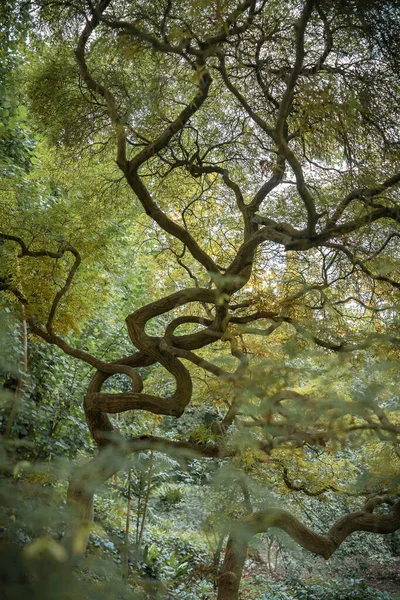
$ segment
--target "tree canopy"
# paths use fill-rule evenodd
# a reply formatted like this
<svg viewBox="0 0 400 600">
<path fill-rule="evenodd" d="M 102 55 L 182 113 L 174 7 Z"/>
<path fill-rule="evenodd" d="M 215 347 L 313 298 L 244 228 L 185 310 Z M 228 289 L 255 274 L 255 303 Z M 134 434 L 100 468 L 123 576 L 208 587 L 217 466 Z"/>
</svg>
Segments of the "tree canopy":
<svg viewBox="0 0 400 600">
<path fill-rule="evenodd" d="M 303 546 L 327 558 L 351 532 L 358 530 L 388 533 L 400 528 L 398 441 L 400 430 L 398 395 L 400 255 L 399 16 L 398 1 L 350 0 L 345 2 L 260 0 L 187 0 L 11 1 L 4 3 L 6 41 L 1 49 L 9 68 L 0 73 L 6 85 L 1 116 L 0 283 L 4 305 L 26 322 L 29 333 L 95 369 L 84 399 L 86 422 L 100 453 L 71 480 L 69 500 L 79 506 L 79 520 L 71 529 L 71 541 L 89 520 L 95 486 L 113 475 L 127 455 L 142 448 L 263 464 L 315 446 L 331 451 L 377 439 L 398 465 L 384 483 L 371 477 L 364 508 L 339 520 L 325 537 L 310 531 L 288 512 L 274 508 L 245 516 L 229 540 L 218 599 L 236 598 L 248 539 L 257 532 L 279 525 Z M 176 437 L 145 434 L 123 439 L 109 416 L 134 411 L 180 418 L 190 404 L 212 411 L 205 429 Z M 94 317 L 107 328 L 111 318 L 125 320 L 127 332 L 115 355 L 97 356 L 85 339 L 85 325 Z M 128 379 L 123 392 L 103 388 L 106 381 L 117 374 Z M 383 503 L 392 507 L 386 514 L 372 514 Z M 148 382 L 146 372 L 155 369 Z"/>
</svg>

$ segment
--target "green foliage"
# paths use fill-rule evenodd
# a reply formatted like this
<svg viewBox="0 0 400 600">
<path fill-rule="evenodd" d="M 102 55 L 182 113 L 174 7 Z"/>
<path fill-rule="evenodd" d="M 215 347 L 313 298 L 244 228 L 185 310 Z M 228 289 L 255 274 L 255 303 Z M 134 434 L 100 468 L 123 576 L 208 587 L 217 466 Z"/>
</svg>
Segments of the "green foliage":
<svg viewBox="0 0 400 600">
<path fill-rule="evenodd" d="M 363 600 L 367 599 L 374 600 L 389 600 L 390 597 L 388 593 L 373 589 L 362 580 L 350 580 L 344 581 L 344 580 L 313 582 L 308 582 L 301 587 L 304 589 L 297 589 L 296 593 L 299 600 Z"/>
<path fill-rule="evenodd" d="M 254 577 L 254 588 L 245 590 L 243 598 L 250 600 L 390 600 L 390 595 L 384 591 L 380 591 L 369 586 L 365 582 L 356 579 L 318 580 L 312 580 L 305 582 L 296 581 L 296 583 L 274 583 L 268 582 L 260 577 Z"/>
<path fill-rule="evenodd" d="M 168 505 L 174 505 L 178 503 L 183 499 L 184 493 L 181 488 L 169 485 L 164 485 L 160 491 L 159 496 L 161 501 L 166 503 Z"/>
<path fill-rule="evenodd" d="M 23 54 L 22 50 L 24 38 L 27 32 L 29 20 L 28 9 L 28 2 L 21 6 L 13 0 L 4 0 L 0 8 L 0 174 L 2 178 L 26 173 L 30 170 L 36 144 L 28 123 L 27 111 L 18 88 L 21 83 L 19 79 L 19 69 Z"/>
<path fill-rule="evenodd" d="M 398 162 L 398 41 L 395 2 L 315 2 L 306 30 L 303 67 L 291 69 L 298 60 L 301 3 L 296 0 L 255 3 L 257 10 L 244 15 L 227 0 L 111 2 L 86 48 L 86 63 L 77 64 L 77 40 L 85 26 L 90 28 L 91 2 L 3 1 L 0 7 L 0 264 L 1 309 L 6 313 L 0 324 L 0 429 L 4 433 L 16 406 L 10 437 L 0 440 L 2 528 L 9 557 L 0 565 L 9 598 L 122 598 L 198 600 L 214 597 L 224 539 L 251 511 L 273 506 L 283 507 L 323 534 L 332 522 L 361 507 L 361 498 L 373 493 L 397 495 L 400 489 L 399 450 L 398 353 L 399 263 L 396 182 L 382 186 Z M 77 464 L 94 454 L 82 406 L 94 372 L 93 361 L 78 363 L 60 350 L 67 344 L 113 365 L 139 359 L 145 410 L 124 411 L 132 383 L 125 373 L 107 377 L 101 391 L 122 402 L 111 418 L 125 440 L 162 436 L 169 442 L 192 446 L 193 451 L 171 458 L 152 450 L 135 453 L 95 498 L 95 520 L 86 557 L 74 571 L 61 541 L 69 514 L 63 512 L 67 480 Z M 252 600 L 385 600 L 389 595 L 373 590 L 361 579 L 337 579 L 341 566 L 358 557 L 348 575 L 365 577 L 372 564 L 359 558 L 361 551 L 377 564 L 392 563 L 399 540 L 355 535 L 344 543 L 326 568 L 298 551 L 284 534 L 276 533 L 276 572 L 287 572 L 284 584 L 246 576 L 243 597 Z M 179 304 L 151 319 L 133 347 L 123 320 L 146 304 L 187 287 L 217 290 L 215 303 Z M 199 332 L 216 335 L 211 345 L 193 344 L 198 358 L 185 354 L 179 368 L 196 386 L 182 418 L 155 416 L 152 395 L 162 398 L 161 411 L 175 393 L 175 372 L 167 367 Z M 129 161 L 144 152 L 148 157 L 135 175 L 143 180 L 143 196 L 120 150 L 123 142 Z M 28 372 L 20 367 L 23 356 L 20 324 L 29 323 Z M 283 181 L 252 211 L 251 200 L 275 181 L 277 169 Z M 207 68 L 213 80 L 206 101 L 195 111 Z M 195 258 L 198 247 L 218 266 L 218 274 Z M 193 458 L 210 445 L 226 458 Z M 188 318 L 168 336 L 165 329 L 175 318 Z M 262 552 L 267 537 L 255 539 L 251 552 Z M 70 244 L 83 261 L 72 274 L 73 257 Z M 36 330 L 53 345 L 43 346 L 30 333 Z M 147 333 L 151 351 L 143 348 Z M 309 579 L 318 568 L 320 579 Z M 107 19 L 122 19 L 111 27 Z"/>
<path fill-rule="evenodd" d="M 93 128 L 93 120 L 102 120 L 105 125 L 104 105 L 93 105 L 89 108 L 79 89 L 79 80 L 78 69 L 72 55 L 64 44 L 57 47 L 44 45 L 40 59 L 31 58 L 31 67 L 26 85 L 28 95 L 31 99 L 30 108 L 34 115 L 38 127 L 41 131 L 45 131 L 50 144 L 76 147 L 80 144 L 85 143 Z"/>
</svg>

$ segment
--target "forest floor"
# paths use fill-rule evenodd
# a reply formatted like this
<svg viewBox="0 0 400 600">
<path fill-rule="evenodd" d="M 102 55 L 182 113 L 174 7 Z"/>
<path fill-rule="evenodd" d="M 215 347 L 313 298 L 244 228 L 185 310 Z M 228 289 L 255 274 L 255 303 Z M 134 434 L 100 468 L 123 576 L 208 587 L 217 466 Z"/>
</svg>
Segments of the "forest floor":
<svg viewBox="0 0 400 600">
<path fill-rule="evenodd" d="M 389 592 L 392 595 L 393 599 L 400 600 L 400 557 L 396 557 L 390 565 L 383 567 L 377 563 L 371 565 L 370 571 L 365 578 L 366 583 L 372 587 Z"/>
<path fill-rule="evenodd" d="M 346 581 L 350 584 L 356 580 L 361 581 L 370 587 L 381 592 L 387 592 L 390 596 L 391 600 L 400 600 L 400 556 L 394 558 L 392 562 L 384 566 L 376 562 L 369 561 L 368 568 L 361 573 L 349 572 L 347 563 L 345 570 L 332 573 L 328 576 L 323 567 L 319 573 L 317 558 L 316 570 L 308 574 L 304 573 L 299 579 L 307 583 L 314 581 L 328 582 L 331 578 Z M 260 593 L 266 583 L 279 585 L 288 581 L 288 572 L 281 563 L 271 572 L 266 562 L 265 562 L 257 556 L 258 560 L 247 560 L 243 574 L 242 583 L 241 600 L 249 600 L 254 597 L 254 593 Z M 291 584 L 290 588 L 295 589 L 295 584 Z M 354 564 L 357 564 L 357 558 L 354 558 Z"/>
</svg>

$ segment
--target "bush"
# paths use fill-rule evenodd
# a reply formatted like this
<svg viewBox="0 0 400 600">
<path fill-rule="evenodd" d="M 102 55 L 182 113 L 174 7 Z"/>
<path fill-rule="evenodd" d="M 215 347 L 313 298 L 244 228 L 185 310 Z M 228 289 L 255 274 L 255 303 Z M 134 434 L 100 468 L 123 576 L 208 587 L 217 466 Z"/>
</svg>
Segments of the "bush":
<svg viewBox="0 0 400 600">
<path fill-rule="evenodd" d="M 177 487 L 172 485 L 166 485 L 161 488 L 159 497 L 161 501 L 166 503 L 168 505 L 173 505 L 179 503 L 183 498 L 184 494 L 181 487 Z"/>
<path fill-rule="evenodd" d="M 313 580 L 306 582 L 299 581 L 288 583 L 279 582 L 277 583 L 269 582 L 256 576 L 254 579 L 258 583 L 256 591 L 254 586 L 250 585 L 247 590 L 247 594 L 242 597 L 253 600 L 390 600 L 390 596 L 387 592 L 374 589 L 368 586 L 365 582 L 356 579 L 344 580 Z"/>
<path fill-rule="evenodd" d="M 386 592 L 377 590 L 368 586 L 364 581 L 356 579 L 348 580 L 315 580 L 301 584 L 295 593 L 294 597 L 298 600 L 390 600 L 390 595 Z"/>
</svg>

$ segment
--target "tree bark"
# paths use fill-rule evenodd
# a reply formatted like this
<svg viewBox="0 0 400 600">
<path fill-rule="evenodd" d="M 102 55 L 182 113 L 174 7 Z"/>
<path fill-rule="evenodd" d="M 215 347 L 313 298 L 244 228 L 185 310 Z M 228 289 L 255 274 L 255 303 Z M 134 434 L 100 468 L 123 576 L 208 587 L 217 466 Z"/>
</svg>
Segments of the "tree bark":
<svg viewBox="0 0 400 600">
<path fill-rule="evenodd" d="M 247 555 L 248 543 L 248 539 L 243 536 L 231 534 L 228 540 L 221 575 L 219 579 L 218 596 L 218 600 L 237 600 L 239 591 L 244 564 Z"/>
<path fill-rule="evenodd" d="M 110 445 L 102 448 L 92 460 L 77 468 L 70 480 L 67 496 L 68 513 L 67 526 L 63 542 L 71 560 L 77 560 L 82 557 L 86 549 L 93 522 L 93 510 L 94 494 L 97 488 L 123 467 L 128 453 L 125 448 Z"/>
</svg>

